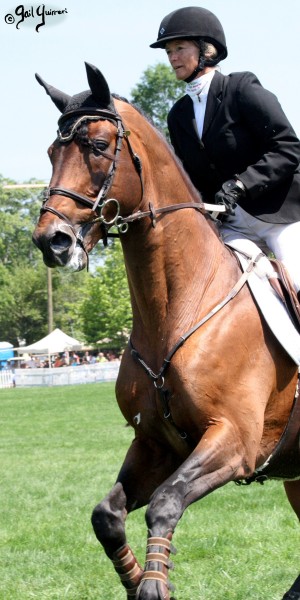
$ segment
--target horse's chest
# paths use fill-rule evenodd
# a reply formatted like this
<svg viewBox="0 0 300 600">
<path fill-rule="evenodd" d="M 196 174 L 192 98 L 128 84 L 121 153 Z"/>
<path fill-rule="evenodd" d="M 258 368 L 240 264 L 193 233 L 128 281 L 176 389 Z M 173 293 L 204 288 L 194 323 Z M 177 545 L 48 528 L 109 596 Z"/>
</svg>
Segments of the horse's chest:
<svg viewBox="0 0 300 600">
<path fill-rule="evenodd" d="M 177 412 L 176 419 L 177 423 L 173 418 L 171 409 L 172 403 L 172 398 L 167 389 L 157 389 L 152 382 L 147 380 L 146 384 L 141 385 L 137 382 L 133 382 L 130 387 L 126 382 L 126 390 L 121 386 L 118 396 L 118 402 L 122 412 L 129 424 L 133 426 L 137 435 L 146 438 L 150 438 L 173 449 L 175 453 L 185 457 L 191 452 L 191 445 L 189 437 L 181 426 Z"/>
</svg>

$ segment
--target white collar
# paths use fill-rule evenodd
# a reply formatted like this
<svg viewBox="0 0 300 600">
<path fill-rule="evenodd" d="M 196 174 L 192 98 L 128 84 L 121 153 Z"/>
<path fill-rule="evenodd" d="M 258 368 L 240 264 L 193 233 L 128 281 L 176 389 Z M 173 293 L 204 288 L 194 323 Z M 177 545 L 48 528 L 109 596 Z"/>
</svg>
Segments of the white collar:
<svg viewBox="0 0 300 600">
<path fill-rule="evenodd" d="M 211 82 L 213 78 L 215 73 L 215 69 L 195 79 L 191 82 L 186 84 L 186 92 L 192 99 L 196 99 L 200 100 L 200 96 L 207 96 Z"/>
</svg>

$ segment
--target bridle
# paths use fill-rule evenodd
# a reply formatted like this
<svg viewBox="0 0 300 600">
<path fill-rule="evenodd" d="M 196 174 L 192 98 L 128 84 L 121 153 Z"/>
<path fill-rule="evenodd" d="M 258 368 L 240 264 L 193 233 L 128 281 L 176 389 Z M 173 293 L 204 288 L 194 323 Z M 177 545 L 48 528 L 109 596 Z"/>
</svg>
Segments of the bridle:
<svg viewBox="0 0 300 600">
<path fill-rule="evenodd" d="M 111 187 L 116 170 L 118 157 L 122 147 L 123 138 L 126 140 L 130 155 L 135 168 L 139 176 L 141 185 L 141 201 L 144 194 L 144 187 L 142 173 L 142 163 L 139 157 L 134 151 L 129 139 L 130 132 L 125 129 L 121 116 L 116 112 L 108 109 L 88 108 L 82 108 L 62 114 L 58 122 L 58 139 L 60 143 L 67 143 L 72 140 L 83 121 L 109 120 L 117 127 L 116 145 L 109 169 L 103 184 L 96 198 L 92 199 L 82 195 L 75 191 L 61 187 L 48 187 L 45 191 L 41 213 L 48 211 L 61 219 L 70 227 L 75 238 L 87 254 L 81 232 L 77 230 L 66 215 L 48 204 L 52 195 L 61 195 L 70 198 L 91 209 L 97 216 L 84 224 L 100 223 L 102 229 L 103 243 L 107 245 L 107 237 L 116 237 L 127 232 L 130 223 L 150 216 L 152 226 L 155 227 L 158 215 L 186 208 L 192 208 L 204 213 L 206 212 L 204 202 L 189 202 L 171 205 L 155 209 L 150 201 L 148 210 L 143 212 L 138 210 L 130 215 L 124 217 L 120 215 L 120 205 L 118 199 L 106 197 Z M 111 203 L 115 206 L 115 215 L 111 220 L 107 221 L 104 214 L 104 209 Z M 68 134 L 64 135 L 61 130 L 62 125 L 71 118 L 76 120 Z M 107 233 L 112 226 L 117 226 L 118 234 Z"/>
<path fill-rule="evenodd" d="M 83 238 L 65 214 L 48 204 L 49 200 L 52 195 L 62 195 L 70 198 L 91 209 L 98 216 L 88 223 L 90 224 L 99 222 L 103 230 L 103 237 L 104 245 L 107 245 L 108 229 L 114 225 L 116 225 L 120 233 L 125 233 L 129 227 L 124 227 L 120 213 L 120 208 L 119 201 L 113 198 L 106 199 L 108 192 L 112 184 L 116 169 L 118 156 L 121 150 L 123 138 L 126 139 L 130 155 L 141 182 L 141 197 L 144 192 L 142 173 L 142 164 L 139 157 L 133 150 L 130 142 L 128 138 L 130 132 L 125 130 L 121 117 L 115 112 L 107 109 L 90 108 L 82 108 L 74 111 L 70 111 L 62 115 L 58 122 L 58 139 L 60 143 L 67 143 L 72 140 L 83 121 L 107 120 L 113 123 L 117 129 L 116 144 L 114 155 L 111 159 L 111 164 L 103 184 L 96 198 L 92 199 L 82 195 L 75 191 L 61 187 L 48 187 L 45 191 L 43 204 L 41 209 L 41 213 L 48 211 L 63 220 L 71 229 L 76 239 L 86 252 L 84 247 Z M 116 214 L 111 220 L 107 221 L 104 215 L 104 210 L 110 202 L 116 206 Z M 69 133 L 65 136 L 61 130 L 62 125 L 71 118 L 76 120 Z"/>
</svg>

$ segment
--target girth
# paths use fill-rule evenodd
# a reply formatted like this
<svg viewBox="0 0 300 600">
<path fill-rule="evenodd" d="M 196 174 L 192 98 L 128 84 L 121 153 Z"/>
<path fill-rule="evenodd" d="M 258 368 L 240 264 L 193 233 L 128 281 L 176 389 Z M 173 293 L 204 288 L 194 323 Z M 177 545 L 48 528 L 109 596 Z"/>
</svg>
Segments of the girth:
<svg viewBox="0 0 300 600">
<path fill-rule="evenodd" d="M 263 465 L 256 469 L 252 475 L 244 480 L 236 481 L 237 485 L 248 485 L 254 482 L 263 484 L 267 479 L 280 479 L 287 480 L 300 479 L 300 392 L 300 375 L 298 372 L 298 379 L 293 406 L 286 426 L 273 452 Z"/>
</svg>

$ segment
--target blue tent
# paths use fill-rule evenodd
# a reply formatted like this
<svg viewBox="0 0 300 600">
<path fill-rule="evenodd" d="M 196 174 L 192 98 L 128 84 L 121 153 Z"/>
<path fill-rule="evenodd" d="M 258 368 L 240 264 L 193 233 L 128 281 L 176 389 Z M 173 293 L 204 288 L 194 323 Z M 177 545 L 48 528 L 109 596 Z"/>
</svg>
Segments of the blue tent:
<svg viewBox="0 0 300 600">
<path fill-rule="evenodd" d="M 6 362 L 9 358 L 13 358 L 14 354 L 13 349 L 13 345 L 7 342 L 0 342 L 0 369 L 6 366 L 7 362 Z"/>
</svg>

